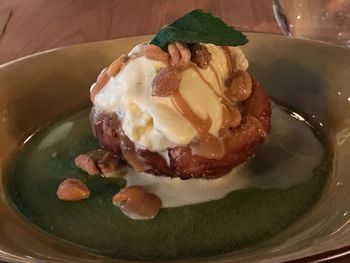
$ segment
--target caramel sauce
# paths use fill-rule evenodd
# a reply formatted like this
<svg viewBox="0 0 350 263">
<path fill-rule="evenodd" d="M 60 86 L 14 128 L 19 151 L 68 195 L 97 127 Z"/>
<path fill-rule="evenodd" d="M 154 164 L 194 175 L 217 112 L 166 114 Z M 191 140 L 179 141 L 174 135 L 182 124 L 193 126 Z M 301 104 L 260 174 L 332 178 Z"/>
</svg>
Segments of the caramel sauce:
<svg viewBox="0 0 350 263">
<path fill-rule="evenodd" d="M 195 63 L 189 63 L 188 67 L 189 67 L 196 71 L 196 72 L 202 80 L 202 81 L 206 83 L 210 88 L 217 96 L 221 97 L 221 94 L 218 94 L 218 93 L 214 86 L 208 81 L 206 79 L 199 70 Z M 215 70 L 212 71 L 216 74 L 217 81 L 218 79 L 218 83 L 220 86 L 220 84 L 217 74 Z"/>
<path fill-rule="evenodd" d="M 218 92 L 212 84 L 204 77 L 195 64 L 189 63 L 188 67 L 189 67 L 195 70 L 199 76 L 216 95 L 221 98 L 223 106 L 222 109 L 222 125 L 219 131 L 219 138 L 209 133 L 212 122 L 209 116 L 205 121 L 197 116 L 190 107 L 179 91 L 177 91 L 170 97 L 173 104 L 180 112 L 193 126 L 197 130 L 198 136 L 189 144 L 193 153 L 210 159 L 222 159 L 225 155 L 226 138 L 230 138 L 230 129 L 238 126 L 241 121 L 241 115 L 239 110 L 225 91 L 223 94 L 218 94 Z M 229 47 L 222 46 L 222 49 L 225 55 L 229 71 L 232 72 L 236 69 L 235 59 L 230 51 Z M 220 79 L 218 73 L 213 66 L 214 65 L 209 64 L 210 69 L 215 75 L 215 77 L 219 86 L 221 85 Z"/>
<path fill-rule="evenodd" d="M 235 71 L 237 67 L 236 66 L 235 58 L 233 56 L 231 51 L 229 47 L 225 46 L 221 46 L 222 49 L 226 57 L 226 58 L 228 65 L 229 71 L 231 72 Z"/>
<path fill-rule="evenodd" d="M 146 170 L 146 166 L 145 166 L 144 162 L 142 162 L 136 153 L 136 151 L 134 145 L 131 140 L 127 137 L 122 129 L 121 125 L 120 124 L 117 130 L 118 136 L 120 140 L 120 148 L 124 158 L 137 172 L 142 172 Z"/>
<path fill-rule="evenodd" d="M 215 69 L 213 65 L 211 64 L 209 64 L 209 67 L 214 74 L 216 79 L 219 86 L 221 85 L 221 83 L 218 73 Z"/>
<path fill-rule="evenodd" d="M 226 107 L 223 107 L 222 120 L 222 125 L 220 130 L 219 131 L 219 136 L 223 143 L 224 143 L 225 147 L 229 147 L 230 142 L 227 140 L 231 140 L 232 133 L 232 129 L 238 127 L 241 123 L 242 118 L 239 109 L 235 106 L 231 104 L 232 105 L 226 105 Z"/>
<path fill-rule="evenodd" d="M 90 115 L 90 120 L 94 135 L 95 135 L 100 143 L 103 147 L 116 154 L 120 153 L 119 148 L 124 158 L 136 171 L 141 172 L 145 171 L 147 168 L 142 159 L 137 155 L 134 144 L 131 141 L 125 134 L 121 126 L 120 120 L 116 114 L 106 113 L 101 112 L 93 108 Z"/>
<path fill-rule="evenodd" d="M 224 157 L 226 152 L 226 148 L 229 144 L 228 140 L 230 140 L 231 136 L 231 129 L 240 125 L 241 119 L 241 115 L 239 110 L 231 102 L 230 104 L 224 100 L 222 110 L 222 125 L 218 133 L 218 137 L 208 133 L 205 138 L 198 138 L 198 140 L 193 141 L 190 145 L 193 153 L 210 159 L 220 159 Z"/>
<path fill-rule="evenodd" d="M 231 111 L 230 113 L 228 106 L 225 107 L 223 107 L 222 116 L 222 128 L 228 128 L 230 125 L 232 121 Z"/>
<path fill-rule="evenodd" d="M 176 108 L 180 111 L 183 116 L 190 122 L 197 131 L 198 135 L 197 139 L 190 143 L 190 146 L 194 154 L 196 154 L 207 158 L 214 159 L 220 159 L 224 156 L 225 152 L 224 146 L 217 137 L 209 133 L 210 128 L 213 121 L 208 117 L 204 120 L 198 117 L 178 90 L 172 95 L 171 99 Z"/>
<path fill-rule="evenodd" d="M 222 111 L 222 126 L 219 132 L 219 138 L 209 133 L 212 122 L 209 116 L 204 120 L 198 117 L 181 94 L 179 90 L 172 94 L 171 100 L 173 104 L 179 111 L 193 126 L 197 130 L 198 134 L 197 138 L 193 140 L 190 144 L 193 153 L 210 159 L 222 159 L 225 155 L 225 138 L 229 137 L 230 129 L 239 125 L 241 120 L 241 115 L 239 111 L 225 92 L 222 94 L 218 94 L 218 92 L 215 88 L 202 74 L 194 63 L 189 63 L 188 67 L 194 69 L 199 76 L 216 95 L 221 98 L 223 104 Z M 229 71 L 232 72 L 236 69 L 236 65 L 235 60 L 229 48 L 230 47 L 222 46 L 222 49 L 225 55 Z M 219 87 L 221 83 L 219 76 L 213 65 L 209 64 L 210 69 L 215 75 Z"/>
<path fill-rule="evenodd" d="M 190 67 L 195 70 L 200 77 L 210 88 L 219 98 L 221 98 L 225 105 L 230 104 L 232 104 L 228 98 L 226 97 L 225 92 L 223 94 L 219 94 L 218 92 L 210 82 L 206 80 L 206 79 L 194 63 L 190 63 L 189 66 Z M 213 73 L 214 73 L 219 86 L 221 85 L 218 74 L 214 67 L 210 64 L 209 66 Z"/>
<path fill-rule="evenodd" d="M 153 218 L 158 214 L 161 207 L 162 207 L 162 203 L 159 197 L 151 193 L 146 192 L 143 187 L 135 185 L 136 186 L 129 186 L 122 189 L 114 196 L 112 201 L 114 205 L 120 208 L 124 214 L 133 219 L 149 219 Z"/>
<path fill-rule="evenodd" d="M 193 154 L 194 154 L 210 159 L 220 159 L 224 157 L 225 153 L 225 146 L 220 139 L 219 139 L 215 136 L 209 133 L 206 137 L 197 141 L 193 141 L 190 145 Z"/>
<path fill-rule="evenodd" d="M 212 121 L 209 116 L 204 120 L 197 116 L 197 115 L 192 109 L 185 99 L 184 99 L 179 90 L 178 90 L 172 94 L 171 99 L 171 100 L 173 104 L 177 109 L 192 125 L 196 130 L 198 132 L 198 136 L 201 138 L 205 138 L 209 134 L 209 130 L 211 126 L 212 122 Z"/>
<path fill-rule="evenodd" d="M 171 99 L 172 103 L 177 109 L 191 124 L 194 127 L 198 134 L 197 138 L 190 144 L 192 150 L 195 154 L 212 159 L 221 159 L 225 154 L 225 146 L 224 142 L 215 136 L 209 133 L 210 128 L 212 124 L 212 120 L 209 116 L 205 119 L 200 118 L 193 110 L 178 90 L 172 94 Z M 232 111 L 228 110 L 233 106 L 231 101 L 223 94 L 218 94 L 218 92 L 215 88 L 202 74 L 194 63 L 189 63 L 188 66 L 195 70 L 199 76 L 216 95 L 221 98 L 223 103 L 222 122 L 222 127 L 219 131 L 219 135 L 223 134 L 223 129 L 227 130 L 230 125 L 237 123 L 240 118 L 232 118 Z M 118 136 L 120 139 L 120 148 L 125 159 L 136 171 L 141 172 L 146 169 L 145 164 L 140 160 L 135 151 L 134 145 L 124 133 L 119 124 L 119 128 L 117 130 Z M 91 100 L 93 100 L 96 95 L 106 84 L 112 76 L 109 75 L 107 70 L 105 70 L 98 79 L 91 93 Z M 222 49 L 226 57 L 229 70 L 233 71 L 236 67 L 234 58 L 229 48 L 223 45 Z M 218 84 L 220 87 L 220 79 L 218 74 L 213 65 L 209 64 L 210 69 L 215 75 Z M 139 55 L 128 60 L 127 63 L 131 60 L 136 59 Z"/>
</svg>

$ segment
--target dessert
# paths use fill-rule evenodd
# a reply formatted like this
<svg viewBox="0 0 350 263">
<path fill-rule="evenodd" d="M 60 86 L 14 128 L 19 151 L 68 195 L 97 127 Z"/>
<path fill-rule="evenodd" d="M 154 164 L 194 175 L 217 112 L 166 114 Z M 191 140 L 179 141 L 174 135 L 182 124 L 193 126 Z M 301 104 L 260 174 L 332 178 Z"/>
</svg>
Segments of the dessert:
<svg viewBox="0 0 350 263">
<path fill-rule="evenodd" d="M 182 179 L 214 179 L 224 176 L 236 166 L 251 157 L 266 137 L 270 128 L 271 107 L 269 98 L 259 83 L 247 72 L 248 62 L 240 48 L 233 46 L 247 43 L 245 36 L 214 17 L 199 10 L 195 10 L 160 31 L 150 43 L 141 43 L 131 50 L 129 54 L 123 54 L 102 71 L 90 90 L 93 107 L 91 114 L 91 122 L 94 133 L 101 146 L 116 163 L 111 170 L 117 170 L 121 163 L 129 166 L 137 172 Z M 148 193 L 141 193 L 136 188 L 123 190 L 113 199 L 114 203 L 121 207 L 132 199 L 125 198 L 127 192 L 152 200 L 149 205 L 155 207 L 148 217 L 154 217 L 162 203 Z M 90 154 L 79 156 L 76 160 L 76 165 L 91 174 L 104 173 L 101 167 L 101 158 Z M 225 40 L 221 40 L 219 32 L 212 37 L 200 31 L 201 22 L 211 33 L 217 27 L 230 36 Z M 192 35 L 180 34 L 185 25 L 187 31 L 192 31 Z M 197 21 L 193 29 L 189 23 L 193 18 Z M 207 26 L 209 20 L 214 27 Z"/>
<path fill-rule="evenodd" d="M 138 171 L 144 171 L 158 175 L 163 175 L 185 179 L 194 177 L 209 178 L 222 176 L 238 164 L 244 161 L 253 154 L 268 132 L 271 110 L 269 100 L 261 87 L 246 71 L 248 62 L 239 48 L 221 47 L 213 44 L 197 43 L 188 46 L 180 41 L 169 44 L 167 52 L 152 44 L 142 44 L 134 48 L 127 56 L 123 55 L 113 62 L 109 68 L 103 71 L 91 89 L 91 99 L 94 105 L 92 113 L 92 123 L 97 138 L 103 147 L 120 156 Z"/>
<path fill-rule="evenodd" d="M 89 259 L 93 256 L 122 261 L 155 261 L 200 260 L 235 253 L 242 254 L 267 241 L 304 217 L 310 216 L 309 211 L 317 204 L 334 174 L 332 145 L 328 137 L 317 137 L 331 127 L 322 108 L 316 108 L 314 116 L 312 105 L 305 103 L 303 87 L 295 87 L 293 81 L 284 86 L 280 82 L 293 79 L 288 70 L 296 71 L 295 64 L 279 68 L 290 55 L 298 56 L 298 51 L 288 47 L 299 47 L 310 51 L 310 44 L 253 34 L 249 48 L 242 48 L 250 62 L 249 72 L 270 85 L 266 86 L 279 101 L 289 104 L 290 109 L 278 104 L 272 104 L 271 130 L 254 156 L 224 175 L 211 179 L 196 177 L 184 180 L 179 177 L 160 176 L 144 172 L 139 174 L 127 164 L 120 154 L 114 154 L 106 149 L 93 151 L 101 148 L 91 131 L 89 116 L 91 105 L 80 111 L 71 110 L 71 104 L 63 105 L 60 99 L 51 106 L 53 112 L 38 119 L 43 120 L 64 111 L 66 117 L 50 121 L 49 125 L 32 134 L 18 150 L 11 166 L 4 170 L 3 186 L 5 202 L 18 214 L 9 215 L 10 220 L 18 218 L 18 224 L 22 226 L 23 220 L 36 226 L 33 230 L 39 229 L 81 249 L 89 249 L 85 253 Z M 85 61 L 89 54 L 105 54 L 112 50 L 125 50 L 125 46 L 136 40 L 145 41 L 143 37 L 89 45 L 85 50 L 79 50 L 75 47 L 53 52 L 62 55 L 63 63 Z M 209 68 L 213 55 L 200 46 L 191 55 L 191 61 L 201 68 Z M 36 87 L 44 86 L 53 91 L 57 88 L 57 79 L 49 77 L 58 73 L 55 66 L 40 73 L 41 81 Z M 94 71 L 90 84 L 95 81 L 99 71 L 91 62 L 84 67 L 76 68 L 73 78 Z M 76 178 L 87 187 L 74 190 L 74 183 L 68 183 L 56 193 L 60 183 L 68 178 Z M 60 92 L 68 89 L 78 82 L 85 87 L 86 95 L 90 86 L 85 83 L 86 77 L 73 82 Z M 71 68 L 60 69 L 59 76 L 67 75 L 67 80 L 72 80 Z M 137 222 L 125 216 L 122 209 L 133 218 L 144 219 L 151 218 L 159 213 L 153 220 Z M 46 105 L 43 101 L 50 94 L 44 93 L 37 102 L 39 108 Z M 309 65 L 299 56 L 298 65 L 307 70 Z M 107 67 L 120 53 L 110 53 L 110 61 L 104 61 Z M 38 59 L 34 57 L 23 62 L 23 68 Z M 44 61 L 52 59 L 52 54 L 38 56 Z M 73 166 L 76 157 L 76 164 L 87 172 L 80 171 Z M 187 48 L 191 51 L 197 43 L 189 43 Z M 281 51 L 269 57 L 277 47 Z M 288 42 L 287 54 L 282 46 Z M 306 89 L 314 95 L 315 88 Z M 302 71 L 298 76 L 304 76 L 308 72 Z M 300 114 L 308 111 L 311 116 Z M 16 243 L 22 244 L 19 236 Z M 310 82 L 311 87 L 319 84 Z M 67 52 L 74 55 L 67 58 Z M 76 103 L 85 95 L 81 94 Z M 78 197 L 79 189 L 84 190 Z M 109 178 L 117 175 L 121 178 Z M 29 123 L 31 128 L 36 123 Z M 68 195 L 72 189 L 74 194 Z"/>
</svg>

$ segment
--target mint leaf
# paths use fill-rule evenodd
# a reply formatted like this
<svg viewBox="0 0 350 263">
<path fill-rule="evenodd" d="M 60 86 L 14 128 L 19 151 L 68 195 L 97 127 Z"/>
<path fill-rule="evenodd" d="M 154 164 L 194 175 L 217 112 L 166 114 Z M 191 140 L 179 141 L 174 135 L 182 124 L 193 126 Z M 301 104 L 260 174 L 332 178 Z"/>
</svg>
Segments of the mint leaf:
<svg viewBox="0 0 350 263">
<path fill-rule="evenodd" d="M 200 42 L 216 44 L 216 45 L 237 46 L 246 44 L 248 40 L 245 35 L 224 23 L 223 21 L 209 13 L 204 13 L 201 9 L 196 9 L 185 15 L 169 25 L 161 29 L 152 40 L 151 43 L 158 46 L 164 50 L 167 51 L 168 44 L 175 41 L 180 41 L 186 43 L 196 43 Z"/>
</svg>

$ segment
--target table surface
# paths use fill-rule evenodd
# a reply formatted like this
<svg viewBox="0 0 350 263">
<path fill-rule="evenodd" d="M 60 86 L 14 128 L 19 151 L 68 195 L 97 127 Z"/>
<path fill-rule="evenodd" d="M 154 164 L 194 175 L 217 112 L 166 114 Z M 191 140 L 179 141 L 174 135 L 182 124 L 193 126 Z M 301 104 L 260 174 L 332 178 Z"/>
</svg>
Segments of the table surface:
<svg viewBox="0 0 350 263">
<path fill-rule="evenodd" d="M 272 9 L 271 0 L 146 0 L 24 0 L 0 0 L 0 65 L 14 59 L 48 49 L 81 43 L 111 39 L 155 33 L 164 25 L 173 21 L 178 17 L 196 8 L 208 11 L 221 18 L 227 23 L 243 31 L 250 31 L 274 33 L 281 33 L 275 20 Z M 331 262 L 350 262 L 350 258 L 337 260 Z"/>
<path fill-rule="evenodd" d="M 0 64 L 37 52 L 58 47 L 80 43 L 155 33 L 164 25 L 173 21 L 180 16 L 196 8 L 202 9 L 222 18 L 225 22 L 243 31 L 253 31 L 281 33 L 273 15 L 271 0 L 149 0 L 24 0 L 0 0 Z"/>
</svg>

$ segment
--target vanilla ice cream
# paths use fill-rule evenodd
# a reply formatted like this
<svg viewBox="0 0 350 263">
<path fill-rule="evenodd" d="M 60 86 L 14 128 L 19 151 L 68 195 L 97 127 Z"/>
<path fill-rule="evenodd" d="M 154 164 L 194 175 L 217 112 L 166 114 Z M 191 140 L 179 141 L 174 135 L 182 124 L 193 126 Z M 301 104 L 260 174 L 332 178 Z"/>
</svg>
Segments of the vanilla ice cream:
<svg viewBox="0 0 350 263">
<path fill-rule="evenodd" d="M 167 66 L 164 62 L 150 59 L 144 56 L 140 56 L 141 44 L 135 47 L 128 55 L 131 59 L 116 76 L 110 78 L 102 89 L 93 97 L 93 103 L 97 110 L 109 113 L 117 113 L 121 121 L 122 128 L 130 140 L 134 143 L 136 147 L 160 153 L 165 152 L 167 148 L 177 145 L 187 145 L 198 135 L 196 130 L 193 126 L 173 104 L 170 97 L 164 97 L 152 96 L 152 82 L 158 71 Z M 225 53 L 221 47 L 211 44 L 202 44 L 206 46 L 212 57 L 209 66 L 205 69 L 191 67 L 187 67 L 181 74 L 182 79 L 179 87 L 179 91 L 195 114 L 202 119 L 210 118 L 212 122 L 208 133 L 216 136 L 222 124 L 223 109 L 222 104 L 222 94 L 226 88 L 224 82 L 229 77 L 229 70 Z M 230 47 L 236 64 L 236 68 L 245 71 L 248 67 L 248 61 L 239 47 Z"/>
</svg>

